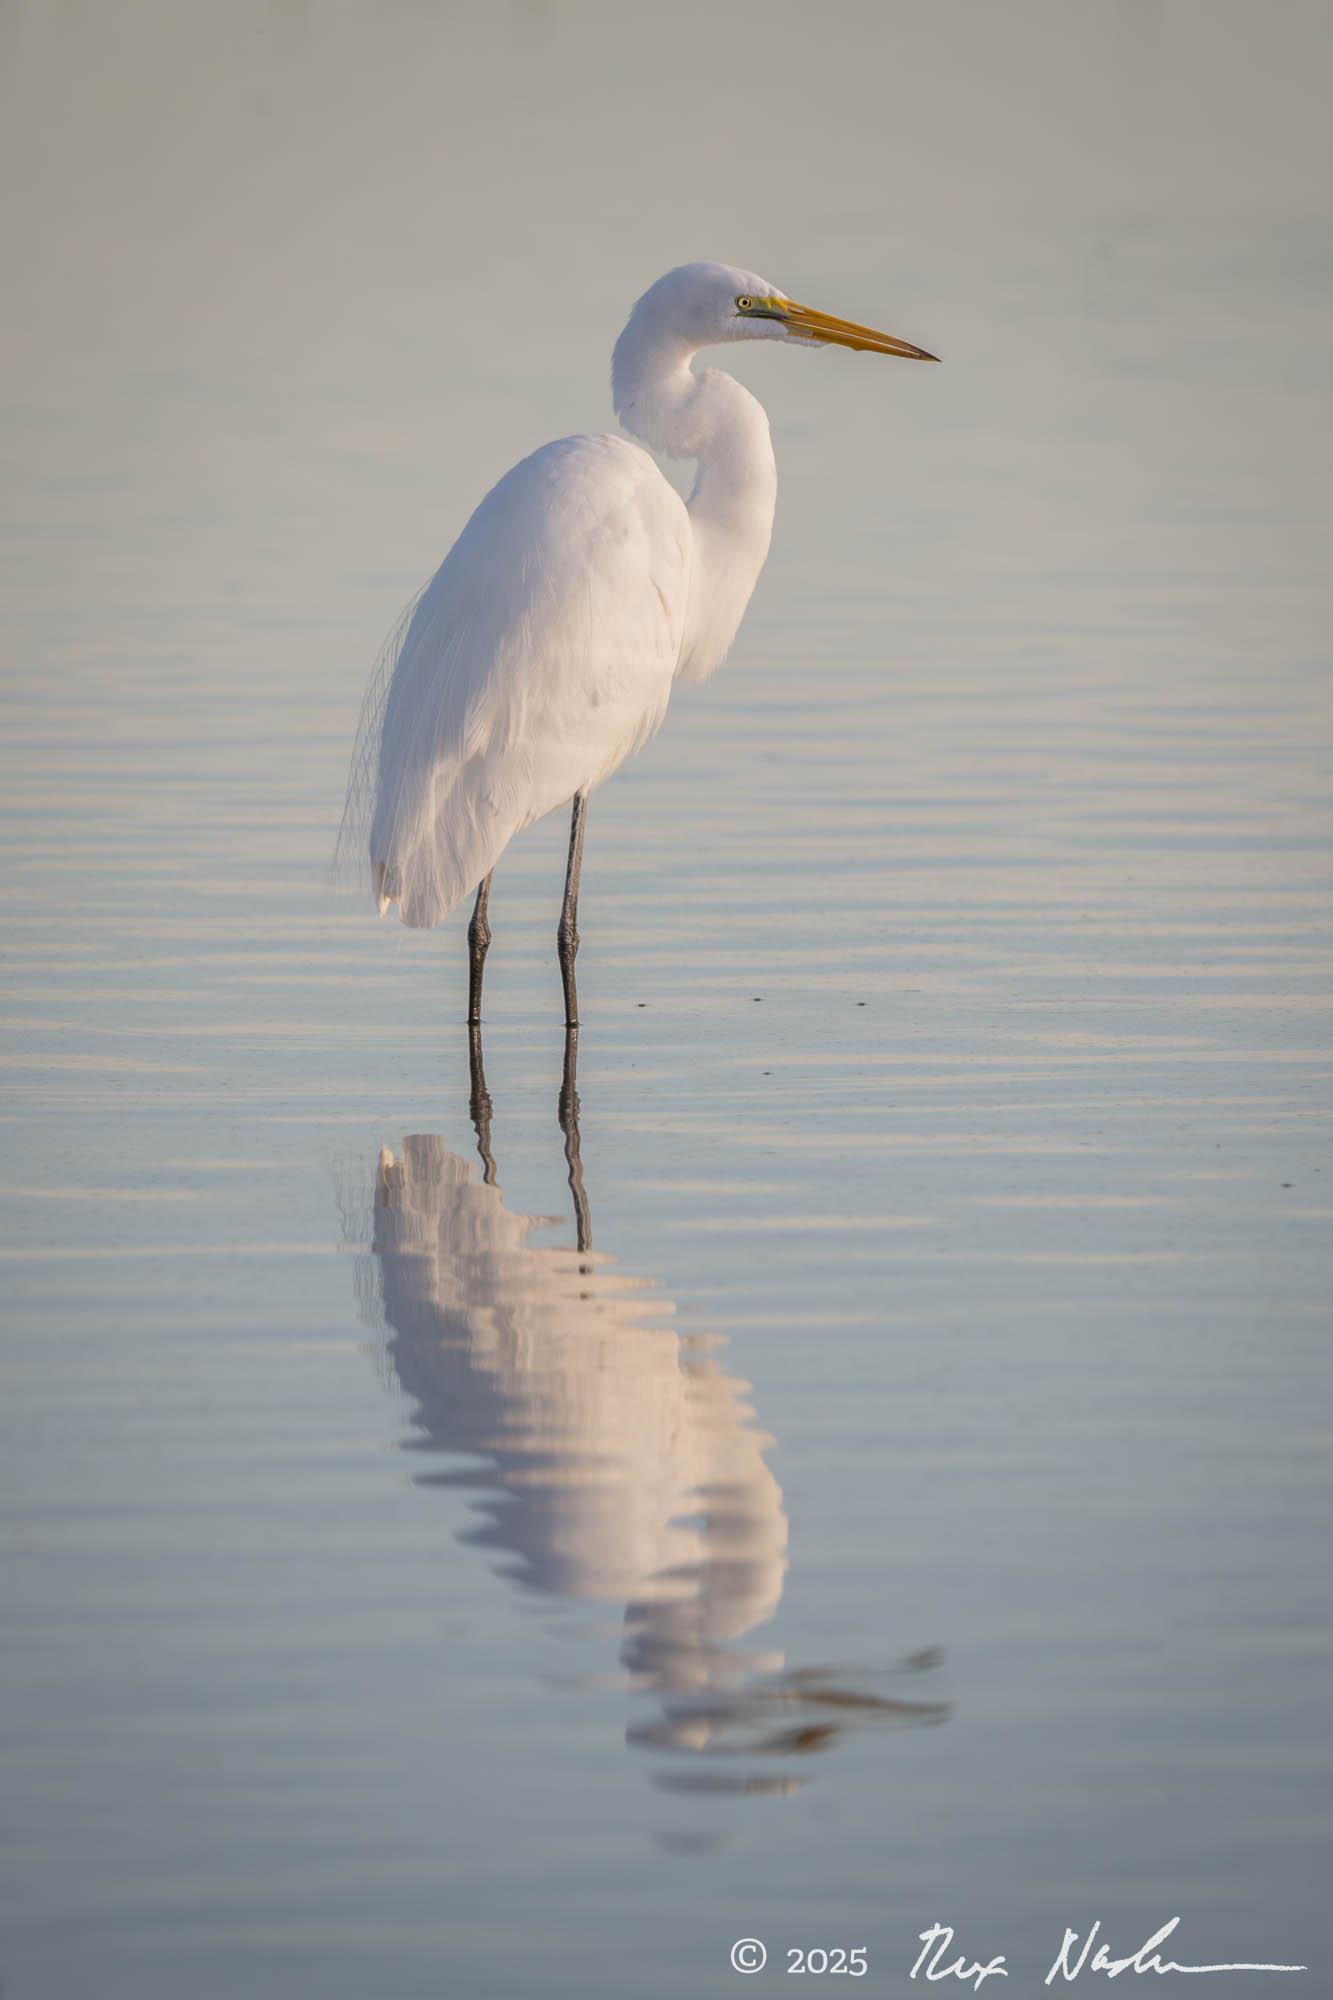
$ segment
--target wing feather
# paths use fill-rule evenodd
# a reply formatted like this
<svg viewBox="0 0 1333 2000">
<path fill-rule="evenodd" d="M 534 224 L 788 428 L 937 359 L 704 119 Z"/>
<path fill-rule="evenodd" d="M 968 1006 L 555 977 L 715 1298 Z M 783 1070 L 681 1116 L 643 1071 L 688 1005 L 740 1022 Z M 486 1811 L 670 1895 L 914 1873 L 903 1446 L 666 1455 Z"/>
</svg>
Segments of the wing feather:
<svg viewBox="0 0 1333 2000">
<path fill-rule="evenodd" d="M 378 666 L 363 710 L 338 851 L 367 857 L 380 910 L 396 901 L 403 922 L 418 927 L 437 923 L 484 877 L 516 831 L 604 778 L 651 735 L 663 718 L 681 651 L 690 586 L 691 532 L 685 506 L 647 453 L 621 438 L 573 437 L 545 447 L 512 469 L 482 502 L 438 571 L 402 619 Z"/>
</svg>

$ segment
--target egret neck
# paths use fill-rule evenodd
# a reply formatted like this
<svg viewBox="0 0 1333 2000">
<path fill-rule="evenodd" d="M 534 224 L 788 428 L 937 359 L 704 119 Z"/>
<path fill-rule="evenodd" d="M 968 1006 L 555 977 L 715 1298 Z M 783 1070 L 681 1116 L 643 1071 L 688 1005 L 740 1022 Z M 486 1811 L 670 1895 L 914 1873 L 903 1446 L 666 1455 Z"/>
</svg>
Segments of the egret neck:
<svg viewBox="0 0 1333 2000">
<path fill-rule="evenodd" d="M 737 379 L 722 370 L 691 367 L 698 346 L 659 327 L 644 327 L 635 313 L 618 342 L 613 357 L 612 383 L 615 412 L 625 429 L 650 448 L 670 457 L 695 459 L 698 470 L 687 506 L 694 536 L 690 607 L 678 672 L 687 680 L 702 681 L 721 663 L 731 645 L 769 549 L 776 498 L 776 468 L 767 416 L 761 404 Z"/>
</svg>

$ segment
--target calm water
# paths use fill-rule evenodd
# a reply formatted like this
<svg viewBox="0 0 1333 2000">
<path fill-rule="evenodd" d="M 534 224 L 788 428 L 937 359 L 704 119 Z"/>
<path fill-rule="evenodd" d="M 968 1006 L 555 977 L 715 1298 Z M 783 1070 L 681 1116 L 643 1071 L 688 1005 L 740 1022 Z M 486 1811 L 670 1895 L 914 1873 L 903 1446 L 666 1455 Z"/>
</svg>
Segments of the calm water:
<svg viewBox="0 0 1333 2000">
<path fill-rule="evenodd" d="M 930 1923 L 1035 1994 L 1069 1924 L 1127 1954 L 1175 1914 L 1177 1959 L 1308 1962 L 1308 1976 L 1205 1980 L 1232 2000 L 1326 1990 L 1330 1811 L 1330 1019 L 1329 161 L 1317 62 L 1327 10 L 1291 8 L 1276 40 L 1254 10 L 1123 3 L 1100 11 L 834 8 L 835 35 L 795 7 L 705 17 L 547 9 L 179 12 L 18 9 L 5 17 L 5 252 L 18 297 L 8 334 L 3 838 L 3 1587 L 0 1962 L 6 2000 L 728 1994 L 733 1939 L 765 1939 L 771 1992 L 793 1946 L 866 1947 L 872 1991 L 900 1993 Z M 359 701 L 378 642 L 492 478 L 545 435 L 606 423 L 606 357 L 628 302 L 658 269 L 693 254 L 750 261 L 797 294 L 937 348 L 941 370 L 764 351 L 744 363 L 773 415 L 782 482 L 775 553 L 731 664 L 591 806 L 576 1103 L 563 1085 L 554 933 L 565 829 L 534 828 L 496 875 L 482 1074 L 469 1055 L 462 928 L 408 936 L 334 895 L 325 876 Z"/>
</svg>

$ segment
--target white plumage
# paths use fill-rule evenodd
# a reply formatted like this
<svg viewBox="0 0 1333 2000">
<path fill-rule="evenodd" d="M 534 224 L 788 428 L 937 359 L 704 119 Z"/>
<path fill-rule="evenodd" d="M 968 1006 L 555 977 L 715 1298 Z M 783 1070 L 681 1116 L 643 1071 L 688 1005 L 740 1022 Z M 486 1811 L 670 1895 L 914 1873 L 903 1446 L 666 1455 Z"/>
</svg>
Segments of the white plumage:
<svg viewBox="0 0 1333 2000">
<path fill-rule="evenodd" d="M 645 450 L 613 436 L 588 436 L 550 443 L 513 468 L 482 502 L 412 612 L 383 705 L 370 850 L 380 908 L 397 901 L 403 922 L 415 927 L 436 924 L 488 873 L 514 833 L 604 778 L 655 730 L 665 712 L 684 630 L 690 579 L 690 538 L 685 506 Z"/>
<path fill-rule="evenodd" d="M 692 264 L 666 274 L 636 304 L 613 357 L 613 397 L 625 430 L 666 455 L 697 459 L 697 477 L 687 505 L 642 446 L 615 435 L 573 436 L 545 446 L 514 467 L 484 499 L 390 643 L 364 710 L 339 848 L 368 857 L 375 899 L 412 927 L 433 926 L 481 884 L 516 831 L 571 799 L 581 800 L 654 733 L 664 716 L 676 674 L 702 680 L 721 661 L 731 643 L 769 548 L 777 476 L 765 413 L 731 375 L 690 365 L 704 345 L 750 338 L 830 342 L 928 358 L 906 344 L 796 305 L 755 274 L 719 264 Z M 571 1022 L 577 856 L 572 855 L 561 950 Z M 474 1017 L 481 990 L 474 937 Z"/>
</svg>

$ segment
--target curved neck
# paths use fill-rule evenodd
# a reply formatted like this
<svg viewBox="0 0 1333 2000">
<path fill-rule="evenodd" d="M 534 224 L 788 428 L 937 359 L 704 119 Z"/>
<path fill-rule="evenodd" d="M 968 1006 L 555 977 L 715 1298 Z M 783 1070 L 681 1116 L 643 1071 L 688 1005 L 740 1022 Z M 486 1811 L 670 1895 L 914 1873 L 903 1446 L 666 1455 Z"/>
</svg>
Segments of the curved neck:
<svg viewBox="0 0 1333 2000">
<path fill-rule="evenodd" d="M 687 506 L 694 532 L 695 564 L 690 616 L 678 671 L 693 679 L 703 679 L 721 662 L 732 642 L 769 549 L 776 498 L 776 468 L 767 417 L 760 402 L 733 377 L 716 369 L 695 370 L 691 364 L 696 349 L 669 334 L 640 332 L 632 318 L 615 349 L 611 381 L 616 412 L 624 428 L 653 450 L 698 462 L 695 481 Z"/>
</svg>

